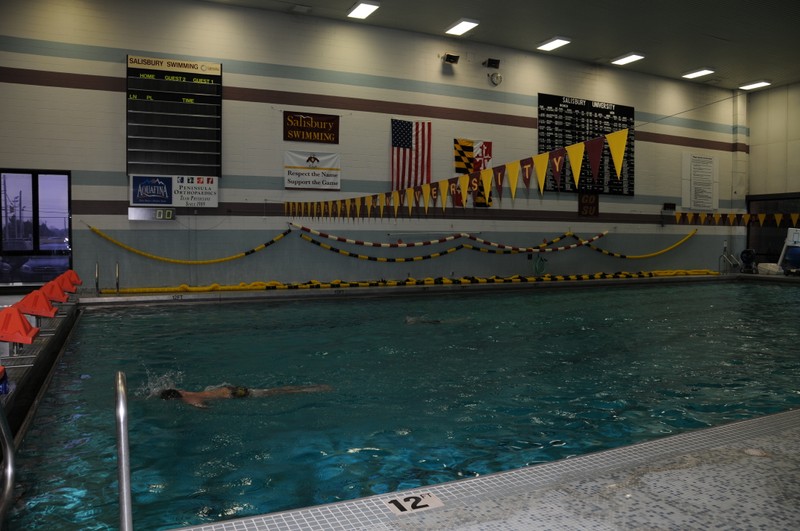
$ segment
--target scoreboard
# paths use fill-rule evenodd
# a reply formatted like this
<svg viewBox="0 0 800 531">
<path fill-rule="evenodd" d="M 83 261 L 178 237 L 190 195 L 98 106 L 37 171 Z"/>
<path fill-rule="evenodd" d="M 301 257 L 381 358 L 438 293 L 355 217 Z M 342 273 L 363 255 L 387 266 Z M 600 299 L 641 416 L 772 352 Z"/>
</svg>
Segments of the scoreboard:
<svg viewBox="0 0 800 531">
<path fill-rule="evenodd" d="M 618 180 L 608 146 L 604 146 L 597 179 L 593 177 L 589 164 L 584 159 L 578 187 L 575 187 L 568 164 L 565 170 L 565 175 L 558 183 L 549 171 L 544 190 L 554 191 L 595 193 L 625 195 L 634 195 L 634 108 L 624 105 L 539 93 L 538 98 L 538 153 L 553 151 L 567 146 L 594 139 L 619 130 L 629 129 L 623 167 Z"/>
<path fill-rule="evenodd" d="M 221 176 L 222 64 L 182 60 L 127 56 L 127 174 L 154 175 Z"/>
</svg>

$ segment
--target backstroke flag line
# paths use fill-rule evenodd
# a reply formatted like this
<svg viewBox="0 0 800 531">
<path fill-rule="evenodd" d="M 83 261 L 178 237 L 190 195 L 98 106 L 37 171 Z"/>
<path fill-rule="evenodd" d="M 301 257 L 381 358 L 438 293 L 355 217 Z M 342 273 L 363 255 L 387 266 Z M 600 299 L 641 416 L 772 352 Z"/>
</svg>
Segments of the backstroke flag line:
<svg viewBox="0 0 800 531">
<path fill-rule="evenodd" d="M 412 122 L 403 120 L 391 119 L 391 168 L 392 190 L 403 190 L 431 182 L 431 122 Z"/>
</svg>

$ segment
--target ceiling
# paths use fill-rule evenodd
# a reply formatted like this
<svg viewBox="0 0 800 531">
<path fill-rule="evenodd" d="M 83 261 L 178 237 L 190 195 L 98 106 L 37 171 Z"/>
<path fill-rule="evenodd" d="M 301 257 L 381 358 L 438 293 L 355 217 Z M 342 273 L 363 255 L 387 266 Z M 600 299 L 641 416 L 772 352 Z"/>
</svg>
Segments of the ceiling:
<svg viewBox="0 0 800 531">
<path fill-rule="evenodd" d="M 315 17 L 319 17 L 440 36 L 447 39 L 462 40 L 557 56 L 594 64 L 608 65 L 609 61 L 629 52 L 638 52 L 646 57 L 642 60 L 619 68 L 676 79 L 690 71 L 706 66 L 716 73 L 688 82 L 707 84 L 731 90 L 753 81 L 768 80 L 775 87 L 800 82 L 800 2 L 795 0 L 574 0 L 567 2 L 530 0 L 381 0 L 381 8 L 366 20 L 348 19 L 346 15 L 356 0 L 201 0 Z M 446 37 L 443 31 L 460 18 L 477 19 L 481 25 L 462 37 Z M 552 52 L 535 51 L 540 43 L 556 35 L 570 38 L 572 43 Z"/>
</svg>

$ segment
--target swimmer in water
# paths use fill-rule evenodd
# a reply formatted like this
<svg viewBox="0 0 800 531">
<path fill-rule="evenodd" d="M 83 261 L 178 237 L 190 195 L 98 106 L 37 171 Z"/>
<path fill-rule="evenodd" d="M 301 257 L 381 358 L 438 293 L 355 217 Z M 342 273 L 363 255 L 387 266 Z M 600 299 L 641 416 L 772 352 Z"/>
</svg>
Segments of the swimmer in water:
<svg viewBox="0 0 800 531">
<path fill-rule="evenodd" d="M 458 323 L 466 321 L 469 317 L 461 318 L 456 318 L 443 320 L 441 319 L 430 319 L 425 316 L 405 316 L 404 321 L 406 325 L 423 324 L 445 324 Z"/>
<path fill-rule="evenodd" d="M 405 316 L 405 324 L 409 325 L 418 324 L 439 324 L 443 321 L 436 319 L 427 319 L 423 317 L 419 316 Z"/>
<path fill-rule="evenodd" d="M 226 385 L 195 392 L 177 389 L 165 389 L 159 394 L 160 398 L 165 400 L 174 399 L 180 399 L 194 407 L 205 408 L 209 407 L 205 401 L 216 399 L 224 399 L 254 397 L 263 397 L 275 395 L 295 393 L 306 393 L 332 391 L 332 387 L 327 385 L 286 386 L 266 389 L 255 389 L 239 386 Z"/>
</svg>

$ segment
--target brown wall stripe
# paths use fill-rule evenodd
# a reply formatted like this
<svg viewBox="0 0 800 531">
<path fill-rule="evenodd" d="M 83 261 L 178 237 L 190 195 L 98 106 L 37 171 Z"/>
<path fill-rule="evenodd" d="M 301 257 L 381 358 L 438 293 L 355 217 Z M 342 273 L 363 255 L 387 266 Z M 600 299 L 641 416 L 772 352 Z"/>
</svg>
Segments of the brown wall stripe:
<svg viewBox="0 0 800 531">
<path fill-rule="evenodd" d="M 538 118 L 460 109 L 385 101 L 259 89 L 223 86 L 223 99 L 239 101 L 316 107 L 409 116 L 414 116 L 483 123 L 534 129 L 538 127 Z M 126 78 L 44 71 L 5 67 L 0 67 L 0 82 L 30 85 L 119 92 L 126 92 Z M 720 151 L 749 153 L 749 146 L 745 144 L 716 141 L 641 131 L 636 131 L 636 140 L 646 142 Z"/>
</svg>

